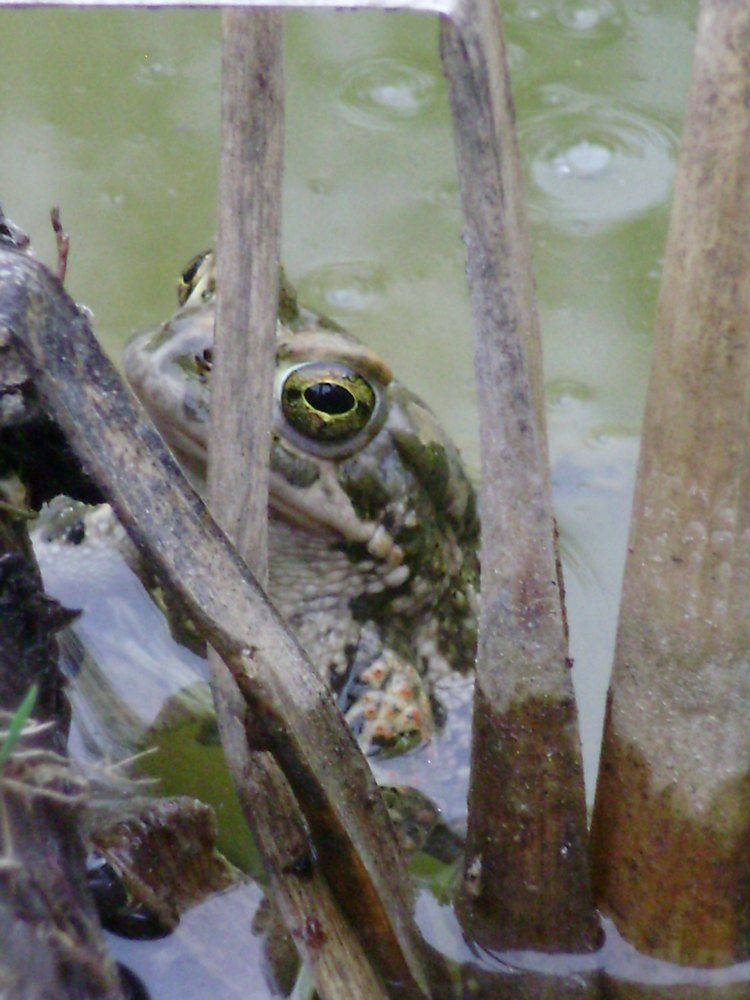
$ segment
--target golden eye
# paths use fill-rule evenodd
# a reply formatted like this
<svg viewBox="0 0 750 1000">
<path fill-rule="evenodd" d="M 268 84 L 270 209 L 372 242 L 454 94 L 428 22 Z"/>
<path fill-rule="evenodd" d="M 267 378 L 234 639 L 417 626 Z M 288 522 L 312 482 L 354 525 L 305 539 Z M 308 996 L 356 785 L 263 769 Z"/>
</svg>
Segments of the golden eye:
<svg viewBox="0 0 750 1000">
<path fill-rule="evenodd" d="M 293 429 L 308 438 L 323 442 L 340 442 L 351 438 L 366 427 L 376 409 L 377 397 L 369 382 L 352 370 L 341 364 L 309 363 L 295 369 L 286 377 L 281 390 L 281 407 L 285 418 Z"/>
<path fill-rule="evenodd" d="M 205 251 L 193 257 L 182 272 L 177 284 L 177 290 L 178 306 L 184 306 L 202 282 L 207 283 L 200 296 L 205 300 L 214 289 L 213 281 L 210 277 L 209 270 L 212 265 L 213 251 Z"/>
</svg>

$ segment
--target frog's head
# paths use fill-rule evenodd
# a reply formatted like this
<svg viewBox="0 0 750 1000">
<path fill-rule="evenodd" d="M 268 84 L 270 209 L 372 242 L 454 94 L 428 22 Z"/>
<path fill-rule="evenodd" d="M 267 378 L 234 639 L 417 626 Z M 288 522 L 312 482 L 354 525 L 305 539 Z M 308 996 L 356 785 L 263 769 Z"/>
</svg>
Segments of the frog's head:
<svg viewBox="0 0 750 1000">
<path fill-rule="evenodd" d="M 427 406 L 398 382 L 379 355 L 318 315 L 298 308 L 292 288 L 283 280 L 274 383 L 270 494 L 270 514 L 313 532 L 331 533 L 355 556 L 364 547 L 372 558 L 394 572 L 392 581 L 405 580 L 413 572 L 435 574 L 461 558 L 451 548 L 475 549 L 478 529 L 474 493 L 455 448 Z M 127 377 L 183 463 L 199 476 L 205 471 L 213 346 L 215 278 L 213 253 L 192 260 L 178 285 L 179 308 L 173 317 L 154 331 L 137 335 L 126 348 L 124 360 Z"/>
<path fill-rule="evenodd" d="M 429 738 L 435 722 L 429 694 L 435 681 L 448 673 L 472 668 L 476 643 L 479 528 L 474 491 L 455 448 L 427 406 L 398 382 L 382 358 L 326 319 L 297 305 L 296 297 L 282 275 L 274 382 L 269 492 L 269 579 L 271 596 L 316 665 L 330 680 L 363 748 L 406 746 Z M 215 297 L 214 255 L 208 254 L 190 262 L 178 290 L 180 305 L 174 316 L 156 330 L 138 335 L 125 350 L 126 375 L 181 461 L 199 482 L 204 477 L 207 447 Z"/>
</svg>

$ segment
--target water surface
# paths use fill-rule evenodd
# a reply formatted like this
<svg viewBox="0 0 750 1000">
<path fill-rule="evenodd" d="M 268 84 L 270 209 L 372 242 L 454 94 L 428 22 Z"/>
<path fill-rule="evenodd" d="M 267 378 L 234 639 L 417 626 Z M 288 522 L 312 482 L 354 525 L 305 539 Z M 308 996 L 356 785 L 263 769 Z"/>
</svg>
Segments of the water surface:
<svg viewBox="0 0 750 1000">
<path fill-rule="evenodd" d="M 687 91 L 696 4 L 691 0 L 513 0 L 504 5 L 540 302 L 556 510 L 562 531 L 574 674 L 580 710 L 589 798 L 593 790 L 605 695 L 610 667 L 639 432 L 649 365 L 652 326 L 681 121 Z M 427 17 L 371 13 L 297 13 L 287 16 L 287 115 L 283 234 L 285 264 L 302 297 L 372 343 L 439 414 L 461 446 L 471 468 L 478 468 L 469 317 L 457 184 L 446 95 L 437 54 L 437 22 Z M 115 358 L 128 332 L 166 317 L 174 308 L 174 280 L 185 261 L 215 240 L 219 75 L 219 19 L 213 11 L 0 11 L 3 57 L 0 67 L 1 201 L 7 213 L 32 234 L 38 254 L 54 259 L 47 210 L 58 203 L 72 238 L 68 288 L 95 312 L 98 332 Z"/>
</svg>

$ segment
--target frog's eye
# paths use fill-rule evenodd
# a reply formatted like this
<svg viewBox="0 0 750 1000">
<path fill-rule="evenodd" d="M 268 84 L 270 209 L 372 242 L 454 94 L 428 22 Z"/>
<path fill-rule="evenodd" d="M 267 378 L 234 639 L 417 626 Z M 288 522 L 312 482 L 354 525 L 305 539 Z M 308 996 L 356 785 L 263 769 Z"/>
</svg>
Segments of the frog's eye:
<svg viewBox="0 0 750 1000">
<path fill-rule="evenodd" d="M 368 425 L 376 409 L 377 397 L 373 388 L 367 380 L 346 366 L 337 364 L 311 363 L 296 368 L 287 376 L 281 388 L 281 409 L 290 427 L 307 438 L 322 442 L 342 442 L 352 438 Z"/>
<path fill-rule="evenodd" d="M 194 293 L 200 284 L 204 282 L 205 286 L 201 294 L 203 299 L 208 298 L 213 291 L 213 283 L 208 278 L 213 255 L 211 251 L 204 251 L 192 258 L 180 275 L 177 285 L 177 296 L 179 306 L 183 306 Z"/>
</svg>

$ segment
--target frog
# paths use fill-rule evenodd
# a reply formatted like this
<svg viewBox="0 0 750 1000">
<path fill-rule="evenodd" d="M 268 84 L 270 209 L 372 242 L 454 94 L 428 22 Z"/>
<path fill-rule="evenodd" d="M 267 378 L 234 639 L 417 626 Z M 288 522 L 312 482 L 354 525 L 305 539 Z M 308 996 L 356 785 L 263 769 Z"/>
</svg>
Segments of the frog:
<svg viewBox="0 0 750 1000">
<path fill-rule="evenodd" d="M 399 381 L 381 356 L 330 319 L 300 303 L 284 271 L 280 271 L 269 480 L 269 596 L 335 698 L 364 752 L 372 757 L 397 754 L 429 743 L 445 721 L 446 709 L 438 692 L 446 679 L 470 674 L 475 661 L 479 596 L 479 516 L 475 489 L 456 447 L 428 405 Z M 194 257 L 180 274 L 175 314 L 156 327 L 134 335 L 123 352 L 123 366 L 127 380 L 199 491 L 205 483 L 217 288 L 216 254 L 207 250 Z"/>
</svg>

